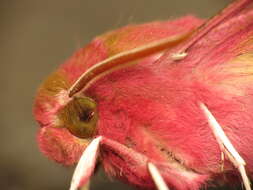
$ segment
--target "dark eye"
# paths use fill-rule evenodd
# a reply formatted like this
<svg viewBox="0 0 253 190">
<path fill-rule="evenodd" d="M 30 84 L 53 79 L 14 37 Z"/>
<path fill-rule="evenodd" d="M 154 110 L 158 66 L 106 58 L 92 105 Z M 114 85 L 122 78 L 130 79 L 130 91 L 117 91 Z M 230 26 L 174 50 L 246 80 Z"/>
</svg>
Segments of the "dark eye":
<svg viewBox="0 0 253 190">
<path fill-rule="evenodd" d="M 59 112 L 59 117 L 62 122 L 62 125 L 65 127 L 74 135 L 81 138 L 87 138 L 91 137 L 95 134 L 97 119 L 98 121 L 98 115 L 95 101 L 90 98 L 86 97 L 75 97 L 60 111 Z"/>
<path fill-rule="evenodd" d="M 79 117 L 80 121 L 86 122 L 90 121 L 93 117 L 95 113 L 94 110 L 85 109 L 87 110 L 83 110 L 79 113 Z"/>
</svg>

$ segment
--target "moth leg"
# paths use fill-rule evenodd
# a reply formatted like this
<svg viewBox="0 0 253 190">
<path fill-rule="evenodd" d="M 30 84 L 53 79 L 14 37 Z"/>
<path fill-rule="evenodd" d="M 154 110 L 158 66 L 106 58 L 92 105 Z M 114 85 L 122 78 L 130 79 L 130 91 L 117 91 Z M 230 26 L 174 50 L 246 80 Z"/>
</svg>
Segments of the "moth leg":
<svg viewBox="0 0 253 190">
<path fill-rule="evenodd" d="M 245 168 L 246 163 L 243 159 L 230 141 L 220 125 L 219 124 L 215 118 L 205 105 L 202 103 L 200 103 L 200 107 L 203 111 L 208 120 L 209 125 L 217 141 L 220 146 L 221 150 L 225 152 L 224 153 L 238 170 L 241 176 L 246 190 L 251 190 L 249 178 L 248 177 Z"/>
<path fill-rule="evenodd" d="M 148 163 L 148 169 L 151 176 L 154 182 L 155 183 L 158 190 L 169 190 L 169 189 L 160 173 L 156 166 L 153 163 L 149 162 Z"/>
<path fill-rule="evenodd" d="M 132 164 L 142 166 L 143 171 L 147 169 L 151 176 L 158 189 L 159 190 L 169 190 L 164 180 L 156 166 L 153 163 L 149 162 L 147 158 L 143 155 L 134 151 L 123 145 L 115 141 L 114 141 L 101 136 L 96 138 L 87 146 L 80 159 L 77 165 L 72 179 L 71 186 L 69 190 L 77 190 L 81 188 L 81 190 L 89 190 L 89 180 L 93 172 L 95 167 L 99 149 L 104 146 L 120 154 L 124 157 L 128 159 Z"/>
<path fill-rule="evenodd" d="M 119 143 L 110 139 L 103 137 L 101 144 L 102 145 L 101 149 L 102 151 L 102 148 L 108 149 L 108 148 L 118 154 L 121 155 L 122 158 L 126 158 L 126 163 L 131 163 L 131 167 L 135 168 L 135 166 L 136 166 L 140 167 L 138 171 L 135 170 L 137 176 L 142 176 L 144 172 L 145 173 L 148 172 L 150 177 L 151 177 L 156 186 L 158 190 L 169 190 L 169 189 L 159 171 L 155 165 L 151 162 L 149 160 L 146 156 L 133 150 L 133 149 L 126 147 L 126 146 Z"/>
<path fill-rule="evenodd" d="M 91 143 L 87 146 L 80 159 L 76 167 L 74 172 L 69 190 L 76 190 L 81 188 L 83 190 L 88 190 L 89 188 L 89 180 L 94 171 L 98 155 L 99 148 L 102 137 L 100 136 L 91 141 Z"/>
</svg>

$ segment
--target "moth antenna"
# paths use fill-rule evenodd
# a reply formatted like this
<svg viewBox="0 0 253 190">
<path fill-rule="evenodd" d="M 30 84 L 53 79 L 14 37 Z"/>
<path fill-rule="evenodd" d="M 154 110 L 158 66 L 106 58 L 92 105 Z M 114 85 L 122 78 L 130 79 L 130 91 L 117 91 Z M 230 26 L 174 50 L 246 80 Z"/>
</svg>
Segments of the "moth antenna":
<svg viewBox="0 0 253 190">
<path fill-rule="evenodd" d="M 70 88 L 69 91 L 69 97 L 73 97 L 72 96 L 88 86 L 90 82 L 96 80 L 100 76 L 113 70 L 121 68 L 122 66 L 126 66 L 127 64 L 128 63 L 134 60 L 139 59 L 158 52 L 167 49 L 171 48 L 177 45 L 181 42 L 183 41 L 191 35 L 195 30 L 182 34 L 173 36 L 147 44 L 127 51 L 125 51 L 110 57 L 94 65 L 82 74 Z"/>
<path fill-rule="evenodd" d="M 158 190 L 169 190 L 169 189 L 160 173 L 158 169 L 153 163 L 149 162 L 148 163 L 148 170 L 154 182 L 155 183 Z"/>
<path fill-rule="evenodd" d="M 224 153 L 239 171 L 239 172 L 241 176 L 246 190 L 251 190 L 250 181 L 247 175 L 245 168 L 246 163 L 235 148 L 225 133 L 220 125 L 212 114 L 206 106 L 202 103 L 200 103 L 200 107 L 204 113 L 207 118 L 209 125 L 221 149 Z"/>
<path fill-rule="evenodd" d="M 89 189 L 89 180 L 92 175 L 96 164 L 99 148 L 100 143 L 102 139 L 102 137 L 100 136 L 91 141 L 91 143 L 87 146 L 80 159 L 76 167 L 74 172 L 69 190 L 77 190 L 80 188 Z"/>
<path fill-rule="evenodd" d="M 198 32 L 197 30 L 190 39 L 186 41 L 184 45 L 182 46 L 177 54 L 181 54 L 187 52 L 188 49 L 193 45 L 201 38 L 205 35 L 215 27 L 226 20 L 226 19 L 230 18 L 238 13 L 246 7 L 251 3 L 252 3 L 252 0 L 238 0 L 230 4 L 221 11 L 220 14 L 218 14 L 210 19 L 198 28 Z M 172 60 L 174 60 L 173 58 L 173 54 L 172 56 Z"/>
</svg>

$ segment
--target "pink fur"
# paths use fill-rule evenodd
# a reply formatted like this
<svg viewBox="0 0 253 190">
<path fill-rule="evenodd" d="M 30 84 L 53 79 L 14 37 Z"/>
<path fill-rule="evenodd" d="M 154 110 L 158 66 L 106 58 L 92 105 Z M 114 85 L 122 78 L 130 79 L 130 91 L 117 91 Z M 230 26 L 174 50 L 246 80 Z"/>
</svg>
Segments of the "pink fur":
<svg viewBox="0 0 253 190">
<path fill-rule="evenodd" d="M 181 61 L 173 62 L 170 57 L 172 52 L 177 52 L 180 46 L 166 53 L 159 59 L 160 54 L 154 55 L 138 61 L 138 64 L 112 73 L 102 78 L 92 85 L 84 94 L 92 98 L 98 103 L 99 117 L 97 128 L 97 135 L 105 136 L 106 140 L 101 149 L 102 161 L 105 169 L 109 175 L 116 176 L 141 188 L 152 189 L 154 185 L 147 171 L 146 163 L 149 159 L 156 164 L 161 171 L 166 181 L 172 189 L 183 190 L 196 190 L 207 183 L 216 179 L 222 180 L 221 176 L 227 174 L 232 177 L 237 175 L 235 168 L 226 159 L 224 171 L 221 171 L 221 151 L 208 125 L 205 117 L 199 107 L 199 102 L 205 103 L 209 108 L 223 127 L 226 133 L 247 163 L 247 169 L 252 176 L 253 168 L 253 103 L 252 74 L 251 63 L 247 64 L 242 60 L 234 60 L 240 55 L 245 57 L 252 52 L 252 45 L 249 40 L 253 30 L 253 11 L 235 17 L 220 25 L 201 39 L 187 51 L 188 56 Z M 188 16 L 177 20 L 125 27 L 116 31 L 97 38 L 86 48 L 80 50 L 67 62 L 58 71 L 63 72 L 69 82 L 73 83 L 80 74 L 92 65 L 115 53 L 129 49 L 156 40 L 169 36 L 186 32 L 200 25 L 202 21 L 194 17 Z M 41 129 L 39 135 L 39 142 L 42 151 L 54 160 L 66 164 L 71 164 L 77 161 L 86 145 L 80 145 L 68 131 L 63 129 L 54 129 L 52 121 L 48 126 Z M 39 107 L 34 109 L 38 121 L 49 119 L 48 114 L 44 113 Z M 119 37 L 115 46 L 108 46 L 107 37 L 114 34 Z M 187 171 L 182 170 L 175 161 L 171 161 L 171 156 L 187 168 Z M 53 132 L 49 136 L 44 133 L 48 130 Z M 49 146 L 56 143 L 58 147 Z M 57 110 L 50 114 L 57 114 Z"/>
<path fill-rule="evenodd" d="M 69 166 L 67 165 L 72 165 L 76 163 L 79 159 L 86 146 L 85 142 L 79 142 L 79 140 L 68 132 L 67 129 L 63 129 L 48 127 L 43 127 L 39 132 L 37 137 L 40 149 L 44 153 L 49 157 L 57 162 Z"/>
<path fill-rule="evenodd" d="M 215 178 L 219 175 L 224 175 L 221 171 L 221 151 L 198 104 L 200 101 L 206 103 L 216 117 L 235 146 L 246 160 L 248 172 L 252 172 L 253 156 L 253 118 L 252 114 L 253 110 L 252 93 L 252 83 L 238 83 L 238 78 L 246 78 L 253 74 L 251 70 L 246 68 L 243 75 L 231 71 L 234 66 L 229 62 L 246 50 L 247 46 L 236 50 L 237 45 L 252 35 L 253 25 L 253 11 L 230 20 L 217 28 L 195 44 L 188 52 L 189 56 L 177 63 L 168 62 L 170 51 L 157 61 L 151 64 L 142 64 L 142 62 L 135 66 L 115 72 L 94 84 L 88 92 L 99 102 L 100 120 L 98 127 L 99 134 L 124 144 L 130 140 L 134 149 L 152 159 L 163 162 L 167 160 L 158 148 L 162 147 L 171 152 L 188 167 L 199 173 L 209 175 L 210 180 Z M 225 160 L 225 172 L 236 172 L 231 163 Z M 182 182 L 176 185 L 177 189 L 198 189 L 193 186 L 182 186 Z M 112 162 L 113 156 L 105 157 L 104 162 Z M 240 94 L 234 94 L 232 89 L 237 88 Z M 233 64 L 239 64 L 243 67 L 243 63 L 238 62 Z M 252 53 L 252 48 L 246 51 Z M 223 83 L 229 83 L 225 87 Z M 240 66 L 236 65 L 239 70 Z"/>
</svg>

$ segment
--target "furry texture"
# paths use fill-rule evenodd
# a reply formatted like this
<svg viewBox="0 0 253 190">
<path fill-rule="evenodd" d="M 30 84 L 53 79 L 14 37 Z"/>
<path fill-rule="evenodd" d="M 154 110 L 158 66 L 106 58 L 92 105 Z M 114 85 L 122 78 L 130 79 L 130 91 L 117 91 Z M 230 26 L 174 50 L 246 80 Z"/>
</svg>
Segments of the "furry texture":
<svg viewBox="0 0 253 190">
<path fill-rule="evenodd" d="M 102 163 L 108 174 L 118 177 L 142 188 L 153 189 L 154 185 L 147 171 L 146 160 L 150 160 L 158 166 L 170 188 L 180 190 L 196 190 L 206 183 L 213 180 L 218 179 L 224 182 L 222 176 L 226 174 L 229 180 L 238 174 L 235 169 L 226 159 L 224 165 L 224 171 L 221 171 L 221 151 L 209 127 L 206 119 L 198 105 L 200 101 L 206 104 L 223 127 L 226 133 L 236 148 L 247 162 L 247 169 L 252 176 L 253 168 L 253 100 L 253 72 L 253 38 L 253 10 L 232 18 L 214 29 L 201 39 L 188 50 L 188 56 L 181 61 L 173 62 L 170 58 L 171 53 L 180 49 L 180 45 L 174 49 L 163 54 L 159 53 L 138 61 L 138 64 L 112 73 L 102 78 L 96 82 L 84 93 L 98 102 L 99 120 L 97 127 L 97 134 L 106 137 L 107 141 L 101 148 Z M 63 77 L 64 84 L 59 82 L 52 90 L 51 83 L 59 80 L 53 77 L 41 87 L 35 102 L 35 116 L 42 126 L 39 133 L 39 143 L 42 151 L 50 158 L 65 164 L 71 164 L 78 160 L 87 143 L 85 139 L 79 139 L 70 135 L 68 131 L 62 128 L 62 123 L 57 120 L 57 112 L 68 99 L 64 94 L 65 90 L 90 66 L 116 53 L 136 47 L 152 41 L 191 30 L 200 25 L 202 21 L 194 17 L 189 16 L 172 21 L 151 23 L 142 25 L 130 26 L 111 32 L 97 38 L 85 48 L 80 50 L 56 72 Z"/>
</svg>

